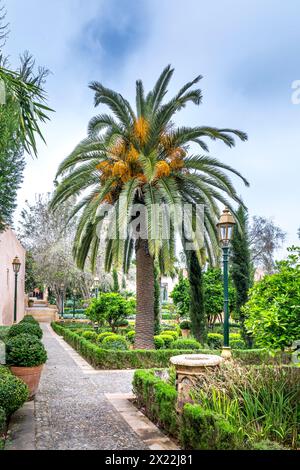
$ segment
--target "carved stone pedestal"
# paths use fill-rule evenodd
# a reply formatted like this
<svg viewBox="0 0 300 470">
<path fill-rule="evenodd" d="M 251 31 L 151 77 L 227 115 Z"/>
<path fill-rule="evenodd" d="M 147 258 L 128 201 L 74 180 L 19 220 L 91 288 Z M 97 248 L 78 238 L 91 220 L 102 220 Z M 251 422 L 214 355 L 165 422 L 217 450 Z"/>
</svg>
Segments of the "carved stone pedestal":
<svg viewBox="0 0 300 470">
<path fill-rule="evenodd" d="M 176 388 L 178 392 L 177 412 L 181 411 L 185 403 L 191 402 L 190 393 L 191 389 L 195 385 L 200 376 L 206 373 L 207 369 L 218 367 L 223 361 L 222 357 L 214 355 L 197 354 L 191 355 L 183 355 L 172 357 L 170 360 L 171 364 L 175 366 L 176 372 Z"/>
</svg>

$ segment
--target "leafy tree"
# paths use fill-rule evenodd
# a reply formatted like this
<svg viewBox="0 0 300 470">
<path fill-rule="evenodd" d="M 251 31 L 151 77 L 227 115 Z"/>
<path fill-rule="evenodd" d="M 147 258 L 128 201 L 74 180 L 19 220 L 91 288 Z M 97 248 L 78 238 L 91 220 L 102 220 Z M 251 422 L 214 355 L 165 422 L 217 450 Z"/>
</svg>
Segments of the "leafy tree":
<svg viewBox="0 0 300 470">
<path fill-rule="evenodd" d="M 209 324 L 212 325 L 219 319 L 221 322 L 222 318 L 222 314 L 224 307 L 224 300 L 223 279 L 222 270 L 219 268 L 209 268 L 203 275 L 204 295 L 205 311 L 208 318 Z M 231 313 L 235 305 L 235 290 L 230 279 L 229 280 L 229 308 Z"/>
<path fill-rule="evenodd" d="M 248 219 L 246 210 L 241 205 L 238 210 L 240 225 L 240 227 L 235 226 L 233 239 L 231 245 L 231 276 L 236 293 L 235 312 L 241 323 L 242 336 L 250 348 L 251 344 L 251 339 L 247 334 L 244 325 L 244 315 L 242 311 L 242 308 L 248 300 L 248 293 L 252 283 L 252 269 L 250 257 L 250 252 L 248 228 Z"/>
<path fill-rule="evenodd" d="M 258 347 L 263 347 L 272 350 L 284 349 L 292 344 L 294 340 L 299 340 L 300 336 L 300 248 L 292 247 L 288 249 L 290 254 L 286 260 L 277 263 L 275 273 L 271 275 L 267 275 L 260 281 L 254 285 L 249 294 L 249 300 L 243 308 L 243 311 L 246 318 L 245 325 L 248 330 L 253 336 L 255 343 Z"/>
<path fill-rule="evenodd" d="M 190 251 L 186 253 L 190 292 L 190 301 L 189 312 L 191 323 L 191 329 L 195 338 L 203 344 L 206 343 L 207 335 L 207 318 L 205 314 L 205 306 L 203 286 L 203 278 L 202 269 L 199 260 L 195 251 Z"/>
<path fill-rule="evenodd" d="M 30 253 L 34 261 L 34 274 L 39 283 L 48 287 L 56 297 L 59 309 L 61 306 L 61 283 L 65 284 L 66 289 L 78 288 L 86 299 L 89 295 L 89 291 L 93 281 L 91 274 L 84 273 L 76 267 L 72 255 L 72 244 L 74 239 L 75 231 L 71 225 L 65 228 L 65 221 L 69 216 L 73 206 L 71 201 L 61 206 L 54 214 L 49 210 L 50 194 L 46 195 L 39 195 L 33 205 L 28 203 L 21 213 L 19 236 L 24 246 Z"/>
<path fill-rule="evenodd" d="M 48 116 L 44 113 L 51 110 L 45 106 L 45 94 L 42 88 L 48 73 L 47 69 L 40 68 L 35 73 L 35 63 L 31 55 L 26 52 L 21 57 L 21 64 L 16 73 L 8 69 L 7 59 L 2 53 L 8 34 L 7 25 L 2 23 L 5 19 L 4 9 L 0 7 L 0 133 L 1 137 L 0 142 L 0 231 L 3 231 L 8 224 L 12 224 L 12 216 L 16 206 L 17 192 L 23 180 L 23 171 L 25 167 L 24 151 L 33 151 L 37 156 L 36 139 L 36 134 L 43 138 L 38 124 L 47 120 Z"/>
<path fill-rule="evenodd" d="M 180 317 L 186 317 L 189 315 L 190 301 L 190 289 L 189 280 L 183 277 L 182 270 L 179 275 L 179 279 L 178 284 L 174 288 L 170 296 L 172 298 L 175 305 L 179 313 Z"/>
<path fill-rule="evenodd" d="M 37 268 L 36 263 L 32 254 L 29 250 L 26 253 L 25 275 L 25 292 L 28 293 L 32 292 L 40 283 L 37 273 Z"/>
<path fill-rule="evenodd" d="M 275 262 L 274 257 L 276 250 L 280 248 L 286 239 L 286 233 L 279 227 L 275 225 L 273 221 L 264 217 L 254 216 L 251 227 L 250 226 L 249 240 L 251 251 L 251 259 L 256 267 L 262 267 L 266 273 L 272 274 L 275 268 Z"/>
<path fill-rule="evenodd" d="M 89 121 L 89 134 L 60 165 L 57 175 L 60 179 L 52 203 L 53 209 L 75 195 L 84 195 L 74 208 L 73 215 L 80 213 L 74 247 L 74 254 L 78 266 L 83 269 L 87 260 L 91 261 L 92 269 L 95 269 L 97 254 L 100 243 L 98 235 L 104 218 L 99 209 L 107 203 L 111 204 L 110 220 L 117 220 L 112 226 L 115 236 L 106 236 L 106 271 L 123 266 L 127 272 L 132 257 L 135 251 L 137 274 L 137 298 L 136 347 L 153 349 L 154 323 L 154 264 L 157 259 L 162 274 L 173 273 L 175 258 L 175 238 L 181 224 L 177 218 L 171 223 L 170 236 L 166 238 L 157 222 L 157 212 L 151 210 L 154 205 L 164 212 L 166 207 L 183 206 L 187 203 L 194 205 L 205 204 L 203 235 L 209 258 L 213 259 L 218 245 L 216 222 L 219 216 L 218 201 L 227 205 L 234 215 L 234 209 L 227 198 L 241 202 L 226 172 L 236 175 L 249 184 L 236 170 L 214 158 L 201 154 L 191 154 L 189 149 L 192 142 L 207 152 L 206 138 L 221 140 L 230 147 L 234 145 L 233 135 L 246 141 L 246 134 L 237 130 L 215 128 L 206 126 L 190 127 L 176 127 L 173 121 L 175 114 L 190 103 L 200 105 L 202 98 L 201 90 L 193 88 L 201 79 L 200 75 L 183 86 L 171 101 L 163 102 L 174 71 L 169 65 L 161 75 L 152 91 L 145 96 L 143 84 L 139 79 L 136 85 L 136 112 L 124 97 L 94 81 L 90 86 L 95 93 L 95 105 L 105 104 L 113 114 L 100 114 Z M 133 223 L 144 226 L 147 222 L 148 228 L 159 227 L 156 237 L 132 234 Z M 202 246 L 202 240 L 195 236 L 194 247 L 198 257 Z M 136 203 L 147 210 L 137 216 L 133 208 Z M 121 236 L 120 227 L 127 227 L 125 239 Z"/>
<path fill-rule="evenodd" d="M 97 299 L 93 299 L 88 308 L 86 312 L 87 317 L 93 321 L 97 322 L 101 325 L 108 323 L 111 328 L 113 332 L 116 332 L 118 323 L 120 320 L 124 320 L 128 315 L 132 314 L 132 304 L 119 294 L 117 293 L 102 293 Z"/>
</svg>

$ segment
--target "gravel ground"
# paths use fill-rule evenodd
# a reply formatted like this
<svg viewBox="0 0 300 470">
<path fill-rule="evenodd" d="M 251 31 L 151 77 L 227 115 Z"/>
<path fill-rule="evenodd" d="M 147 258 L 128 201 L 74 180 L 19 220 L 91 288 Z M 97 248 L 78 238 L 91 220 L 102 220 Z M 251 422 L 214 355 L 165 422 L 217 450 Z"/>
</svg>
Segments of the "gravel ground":
<svg viewBox="0 0 300 470">
<path fill-rule="evenodd" d="M 44 335 L 43 340 L 48 352 L 48 361 L 44 369 L 38 393 L 35 400 L 36 434 L 36 445 L 38 450 L 124 450 L 145 449 L 145 445 L 139 438 L 105 397 L 104 393 L 126 393 L 131 391 L 132 371 L 102 371 L 96 374 L 85 374 L 64 349 L 50 332 L 47 325 L 43 325 Z"/>
</svg>

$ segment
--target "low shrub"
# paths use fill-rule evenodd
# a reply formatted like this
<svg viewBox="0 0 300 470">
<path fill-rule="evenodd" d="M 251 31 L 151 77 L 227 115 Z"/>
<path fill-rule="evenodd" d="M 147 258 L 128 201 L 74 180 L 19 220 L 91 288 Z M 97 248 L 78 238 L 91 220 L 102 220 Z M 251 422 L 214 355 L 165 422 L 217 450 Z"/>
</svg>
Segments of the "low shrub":
<svg viewBox="0 0 300 470">
<path fill-rule="evenodd" d="M 28 398 L 29 393 L 27 385 L 21 380 L 14 376 L 10 373 L 6 373 L 0 376 L 0 409 L 4 410 L 6 417 L 8 417 L 18 409 L 25 403 Z"/>
<path fill-rule="evenodd" d="M 16 336 L 9 339 L 6 343 L 6 361 L 8 365 L 23 367 L 33 367 L 38 366 L 44 364 L 47 360 L 47 353 L 43 345 L 39 339 L 35 336 L 27 334 L 20 334 Z"/>
<path fill-rule="evenodd" d="M 287 448 L 282 446 L 276 442 L 268 440 L 264 440 L 259 442 L 251 444 L 251 450 L 261 451 L 278 450 L 288 450 Z"/>
<path fill-rule="evenodd" d="M 133 390 L 136 396 L 138 405 L 144 408 L 147 416 L 161 426 L 172 435 L 176 435 L 178 427 L 178 422 L 176 410 L 177 393 L 174 387 L 155 376 L 153 369 L 149 371 L 135 371 L 133 382 Z"/>
<path fill-rule="evenodd" d="M 55 332 L 60 335 L 80 354 L 95 368 L 104 370 L 129 369 L 162 368 L 170 367 L 170 357 L 177 355 L 184 354 L 191 354 L 196 353 L 211 354 L 211 350 L 199 350 L 201 351 L 189 350 L 185 351 L 179 350 L 134 350 L 130 351 L 104 350 L 103 345 L 96 345 L 76 334 L 68 328 L 64 328 L 56 323 L 52 323 L 52 327 Z"/>
<path fill-rule="evenodd" d="M 178 339 L 172 343 L 172 349 L 183 350 L 197 350 L 201 349 L 201 344 L 197 341 L 193 339 Z"/>
<path fill-rule="evenodd" d="M 82 333 L 82 337 L 88 340 L 93 342 L 97 342 L 98 336 L 99 336 L 95 331 L 89 330 L 90 331 L 85 331 Z"/>
<path fill-rule="evenodd" d="M 134 344 L 135 340 L 135 338 L 136 334 L 134 330 L 129 331 L 126 335 L 126 337 L 130 344 Z"/>
<path fill-rule="evenodd" d="M 205 410 L 199 405 L 191 404 L 187 403 L 183 409 L 180 436 L 180 440 L 185 449 L 204 450 L 233 450 L 239 448 L 239 440 L 237 434 L 237 430 L 227 422 L 226 418 L 209 410 Z"/>
<path fill-rule="evenodd" d="M 182 354 L 213 354 L 220 355 L 220 350 L 213 351 L 209 349 L 193 350 L 168 350 L 164 349 L 158 350 L 144 350 L 122 351 L 113 350 L 107 351 L 103 349 L 100 345 L 96 345 L 78 335 L 68 328 L 63 327 L 57 323 L 52 323 L 52 327 L 55 332 L 61 336 L 93 366 L 98 369 L 134 369 L 157 368 L 168 368 L 170 364 L 170 357 Z M 280 353 L 274 356 L 263 350 L 233 350 L 232 353 L 234 359 L 243 364 L 277 364 L 284 363 L 288 364 L 291 360 L 290 355 Z"/>
<path fill-rule="evenodd" d="M 122 320 L 117 320 L 115 324 L 116 327 L 119 328 L 124 328 L 128 326 L 129 325 L 129 321 L 125 319 L 120 319 Z"/>
<path fill-rule="evenodd" d="M 26 334 L 35 336 L 39 339 L 41 339 L 43 335 L 42 329 L 40 328 L 39 324 L 35 324 L 31 322 L 26 322 L 22 323 L 21 321 L 21 323 L 13 325 L 9 330 L 8 334 L 8 338 L 11 338 L 21 334 Z"/>
<path fill-rule="evenodd" d="M 26 315 L 21 321 L 20 323 L 26 323 L 39 324 L 37 320 L 31 315 Z"/>
<path fill-rule="evenodd" d="M 160 335 L 156 335 L 155 337 L 154 335 L 154 341 L 155 349 L 163 349 L 165 345 L 164 340 Z"/>
<path fill-rule="evenodd" d="M 123 336 L 119 335 L 109 335 L 111 336 L 106 336 L 102 342 L 102 347 L 105 349 L 126 350 L 128 350 L 128 345 L 126 340 Z"/>
<path fill-rule="evenodd" d="M 103 332 L 99 334 L 98 334 L 97 338 L 97 342 L 100 343 L 102 343 L 104 339 L 105 339 L 110 336 L 115 336 L 115 334 L 111 332 Z"/>
<path fill-rule="evenodd" d="M 7 337 L 9 331 L 9 327 L 7 326 L 0 326 L 0 341 L 5 341 Z"/>
<path fill-rule="evenodd" d="M 179 336 L 180 335 L 176 332 L 178 331 L 170 330 L 164 330 L 162 334 L 164 335 L 168 335 L 173 337 L 174 340 L 177 340 Z"/>
<path fill-rule="evenodd" d="M 163 333 L 164 334 L 159 335 L 159 337 L 162 341 L 163 339 L 165 349 L 171 349 L 172 345 L 172 344 L 174 341 L 174 337 L 171 335 Z"/>
<path fill-rule="evenodd" d="M 243 339 L 241 338 L 237 339 L 230 339 L 230 347 L 233 349 L 246 349 L 246 345 Z"/>
<path fill-rule="evenodd" d="M 210 348 L 211 347 L 213 349 L 222 349 L 223 343 L 223 335 L 219 333 L 208 333 L 207 341 Z"/>
<path fill-rule="evenodd" d="M 5 440 L 4 439 L 4 435 L 6 426 L 6 414 L 3 408 L 1 406 L 0 409 L 0 451 L 3 447 L 1 441 Z"/>
</svg>

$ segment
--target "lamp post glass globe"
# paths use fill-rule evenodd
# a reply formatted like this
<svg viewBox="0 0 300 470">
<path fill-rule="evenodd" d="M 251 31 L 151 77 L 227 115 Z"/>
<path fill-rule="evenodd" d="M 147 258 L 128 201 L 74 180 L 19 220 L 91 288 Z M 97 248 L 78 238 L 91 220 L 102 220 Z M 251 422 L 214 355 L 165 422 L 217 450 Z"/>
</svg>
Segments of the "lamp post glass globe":
<svg viewBox="0 0 300 470">
<path fill-rule="evenodd" d="M 235 221 L 232 215 L 227 207 L 226 207 L 223 212 L 217 225 L 218 230 L 218 234 L 220 243 L 224 246 L 228 246 L 232 238 L 233 234 L 233 230 L 235 225 Z"/>
<path fill-rule="evenodd" d="M 17 274 L 19 273 L 21 265 L 20 259 L 16 256 L 13 261 L 12 264 L 14 273 Z"/>
</svg>

